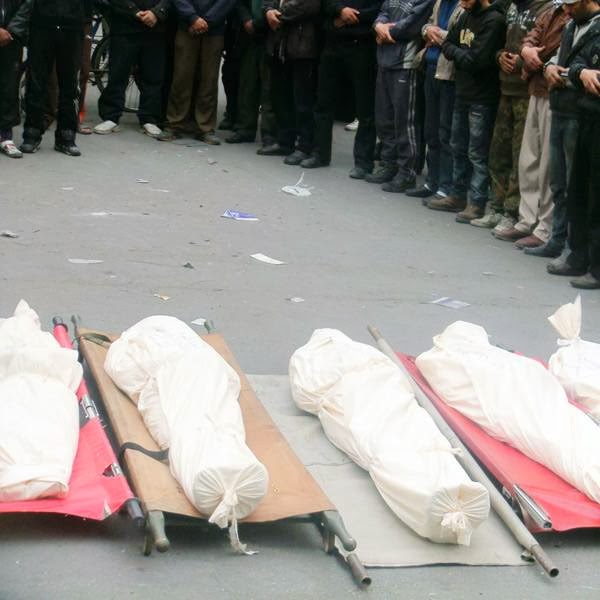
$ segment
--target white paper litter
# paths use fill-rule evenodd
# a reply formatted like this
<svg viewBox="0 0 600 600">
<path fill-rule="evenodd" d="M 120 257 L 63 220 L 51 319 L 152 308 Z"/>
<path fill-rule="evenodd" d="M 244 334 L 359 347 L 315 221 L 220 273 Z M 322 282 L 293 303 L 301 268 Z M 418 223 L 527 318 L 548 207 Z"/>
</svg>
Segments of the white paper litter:
<svg viewBox="0 0 600 600">
<path fill-rule="evenodd" d="M 153 296 L 163 301 L 168 301 L 170 298 L 170 296 L 158 293 L 154 293 Z"/>
<path fill-rule="evenodd" d="M 75 188 L 71 186 L 64 186 L 66 187 L 61 187 L 61 190 L 66 191 L 73 191 Z"/>
<path fill-rule="evenodd" d="M 301 297 L 291 297 L 287 298 L 287 300 L 292 303 L 301 303 L 306 301 Z"/>
<path fill-rule="evenodd" d="M 153 192 L 170 193 L 170 190 L 166 189 L 158 188 L 154 188 L 150 187 L 149 190 L 149 191 Z"/>
<path fill-rule="evenodd" d="M 275 265 L 279 265 L 288 264 L 286 263 L 272 258 L 267 256 L 261 253 L 251 254 L 250 256 L 255 259 L 262 262 Z"/>
<path fill-rule="evenodd" d="M 190 322 L 193 324 L 199 326 L 204 326 L 206 322 L 206 319 L 204 318 L 197 318 Z"/>
<path fill-rule="evenodd" d="M 304 184 L 303 185 L 304 173 L 303 171 L 300 177 L 296 184 L 282 187 L 281 190 L 286 193 L 299 197 L 310 196 L 312 187 L 309 187 Z"/>
<path fill-rule="evenodd" d="M 137 180 L 136 178 L 136 183 L 144 184 L 149 183 L 149 180 L 143 179 L 142 178 L 138 178 Z"/>
<path fill-rule="evenodd" d="M 233 219 L 239 221 L 260 221 L 257 217 L 249 213 L 242 212 L 229 209 L 228 208 L 221 216 L 225 218 Z"/>
<path fill-rule="evenodd" d="M 470 304 L 462 301 L 453 299 L 449 297 L 441 297 L 428 303 L 442 306 L 453 309 L 459 309 L 464 308 L 470 306 Z"/>
<path fill-rule="evenodd" d="M 71 258 L 70 257 L 67 261 L 73 264 L 99 264 L 104 262 L 103 260 L 95 259 L 72 258 Z"/>
</svg>

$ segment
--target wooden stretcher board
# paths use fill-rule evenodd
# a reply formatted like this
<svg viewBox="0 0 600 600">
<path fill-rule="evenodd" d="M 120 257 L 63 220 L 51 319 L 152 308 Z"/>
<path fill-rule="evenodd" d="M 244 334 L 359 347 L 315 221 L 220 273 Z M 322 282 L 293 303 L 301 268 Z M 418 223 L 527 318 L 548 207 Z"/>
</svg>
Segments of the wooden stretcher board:
<svg viewBox="0 0 600 600">
<path fill-rule="evenodd" d="M 201 337 L 215 349 L 239 375 L 241 383 L 240 404 L 246 431 L 246 441 L 249 447 L 269 471 L 269 486 L 268 493 L 252 514 L 245 518 L 244 522 L 267 522 L 302 515 L 317 513 L 335 508 L 292 450 L 258 399 L 221 334 L 211 333 Z M 113 382 L 103 369 L 107 348 L 85 338 L 86 333 L 105 335 L 114 341 L 118 336 L 83 328 L 78 331 L 81 336 L 80 348 L 98 387 L 108 417 L 119 445 L 128 442 L 134 442 L 151 451 L 158 451 L 159 447 L 148 432 L 135 405 Z M 185 496 L 182 489 L 172 475 L 168 466 L 138 451 L 127 449 L 123 456 L 132 485 L 146 512 L 157 511 L 198 518 L 206 518 L 197 511 Z"/>
</svg>

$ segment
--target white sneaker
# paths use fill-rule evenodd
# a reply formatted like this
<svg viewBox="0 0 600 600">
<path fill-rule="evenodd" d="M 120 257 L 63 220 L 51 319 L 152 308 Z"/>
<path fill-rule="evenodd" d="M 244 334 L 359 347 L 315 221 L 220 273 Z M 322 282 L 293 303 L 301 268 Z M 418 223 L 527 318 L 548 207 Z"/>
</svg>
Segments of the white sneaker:
<svg viewBox="0 0 600 600">
<path fill-rule="evenodd" d="M 470 222 L 471 225 L 482 228 L 495 228 L 501 221 L 503 217 L 501 213 L 498 213 L 492 209 L 479 219 L 475 219 Z"/>
<path fill-rule="evenodd" d="M 5 154 L 11 158 L 22 158 L 23 154 L 16 146 L 12 140 L 5 140 L 0 143 L 0 151 Z"/>
<path fill-rule="evenodd" d="M 93 128 L 93 132 L 97 134 L 108 134 L 119 131 L 119 125 L 111 120 L 107 120 L 100 123 Z"/>
<path fill-rule="evenodd" d="M 356 117 L 352 122 L 345 125 L 344 129 L 347 131 L 355 131 L 358 129 L 359 123 L 358 119 Z"/>
<path fill-rule="evenodd" d="M 149 136 L 155 138 L 161 135 L 162 135 L 162 131 L 159 127 L 154 124 L 150 123 L 145 123 L 142 127 L 142 131 Z"/>
<path fill-rule="evenodd" d="M 516 220 L 509 216 L 505 215 L 501 217 L 501 218 L 497 225 L 492 229 L 492 234 L 500 233 L 508 230 L 513 228 L 516 223 Z"/>
</svg>

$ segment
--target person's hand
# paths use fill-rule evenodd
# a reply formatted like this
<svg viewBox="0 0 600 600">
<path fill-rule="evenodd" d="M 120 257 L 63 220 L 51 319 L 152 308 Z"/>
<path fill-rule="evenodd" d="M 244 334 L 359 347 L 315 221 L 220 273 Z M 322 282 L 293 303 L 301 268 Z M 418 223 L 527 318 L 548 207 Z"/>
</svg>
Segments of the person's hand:
<svg viewBox="0 0 600 600">
<path fill-rule="evenodd" d="M 136 17 L 146 26 L 151 28 L 155 26 L 158 20 L 156 16 L 152 11 L 148 10 L 143 10 L 145 11 L 140 11 L 136 13 Z"/>
<path fill-rule="evenodd" d="M 3 28 L 0 28 L 0 47 L 6 46 L 12 42 L 13 38 L 9 31 Z"/>
<path fill-rule="evenodd" d="M 499 56 L 498 62 L 502 71 L 507 74 L 511 74 L 516 70 L 517 56 L 506 51 L 502 51 Z"/>
<path fill-rule="evenodd" d="M 333 22 L 334 27 L 337 28 L 342 28 L 346 26 L 346 23 L 340 18 L 342 17 L 336 17 Z"/>
<path fill-rule="evenodd" d="M 561 73 L 567 71 L 567 69 L 563 67 L 556 65 L 550 65 L 545 68 L 544 76 L 550 88 L 566 87 L 566 83 L 565 78 L 561 77 Z"/>
<path fill-rule="evenodd" d="M 600 70 L 588 69 L 583 69 L 580 73 L 580 79 L 583 84 L 586 91 L 591 94 L 596 96 L 600 96 L 600 82 L 599 78 L 600 74 Z"/>
<path fill-rule="evenodd" d="M 425 30 L 425 39 L 429 46 L 441 46 L 444 40 L 444 30 L 437 26 L 433 25 L 428 25 Z"/>
<path fill-rule="evenodd" d="M 376 39 L 377 44 L 395 44 L 396 42 L 390 33 L 390 29 L 395 24 L 391 23 L 377 23 L 375 27 Z"/>
<path fill-rule="evenodd" d="M 280 16 L 281 16 L 281 12 L 275 9 L 271 9 L 266 12 L 266 18 L 269 26 L 271 30 L 275 31 L 279 29 L 281 25 Z"/>
<path fill-rule="evenodd" d="M 354 8 L 349 7 L 345 7 L 340 11 L 339 18 L 347 25 L 353 25 L 358 23 L 359 19 L 358 15 L 360 14 L 358 10 Z"/>
<path fill-rule="evenodd" d="M 244 30 L 250 35 L 253 35 L 255 32 L 254 24 L 253 24 L 252 20 L 248 20 L 243 23 Z"/>
<path fill-rule="evenodd" d="M 540 53 L 546 48 L 543 46 L 539 47 L 524 47 L 521 52 L 521 56 L 528 70 L 533 72 L 538 71 L 543 68 L 543 63 L 539 57 Z"/>
<path fill-rule="evenodd" d="M 204 33 L 208 30 L 208 24 L 203 18 L 199 17 L 192 24 L 189 28 L 188 31 L 191 35 L 195 36 Z"/>
</svg>

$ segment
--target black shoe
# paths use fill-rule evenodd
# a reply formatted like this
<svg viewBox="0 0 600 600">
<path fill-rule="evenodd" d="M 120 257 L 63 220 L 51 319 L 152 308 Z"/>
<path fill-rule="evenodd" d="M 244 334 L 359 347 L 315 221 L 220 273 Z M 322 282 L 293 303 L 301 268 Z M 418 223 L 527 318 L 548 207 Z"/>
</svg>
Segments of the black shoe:
<svg viewBox="0 0 600 600">
<path fill-rule="evenodd" d="M 237 131 L 225 139 L 226 143 L 234 144 L 241 143 L 254 143 L 256 136 L 255 134 L 247 134 Z"/>
<path fill-rule="evenodd" d="M 547 269 L 548 273 L 555 275 L 578 277 L 586 274 L 588 268 L 577 268 L 570 265 L 566 259 L 558 259 L 547 264 Z"/>
<path fill-rule="evenodd" d="M 278 143 L 273 143 L 269 144 L 264 145 L 256 151 L 257 154 L 263 156 L 286 156 L 292 153 L 292 149 L 290 148 L 280 146 Z"/>
<path fill-rule="evenodd" d="M 28 138 L 24 138 L 19 148 L 22 153 L 33 153 L 37 152 L 40 146 L 41 142 L 41 138 L 33 139 Z"/>
<path fill-rule="evenodd" d="M 81 152 L 75 142 L 75 132 L 68 130 L 60 130 L 56 132 L 54 149 L 57 151 L 70 156 L 76 157 L 81 156 Z"/>
<path fill-rule="evenodd" d="M 308 154 L 299 150 L 295 150 L 294 152 L 286 157 L 283 162 L 287 165 L 294 165 L 292 166 L 300 165 L 302 161 L 309 158 Z"/>
<path fill-rule="evenodd" d="M 406 190 L 405 194 L 410 197 L 423 198 L 423 199 L 432 197 L 436 193 L 424 184 L 423 186 L 419 187 L 411 188 Z"/>
<path fill-rule="evenodd" d="M 316 155 L 312 155 L 306 159 L 301 162 L 300 165 L 302 168 L 306 168 L 310 169 L 313 168 L 317 168 L 329 166 L 329 162 L 323 161 L 320 157 Z"/>
<path fill-rule="evenodd" d="M 382 191 L 394 193 L 404 193 L 408 189 L 415 186 L 415 178 L 401 179 L 395 177 L 394 179 L 386 183 L 381 186 Z"/>
<path fill-rule="evenodd" d="M 585 274 L 570 281 L 570 285 L 575 288 L 587 290 L 600 289 L 600 280 L 595 277 L 592 273 L 589 272 Z"/>
<path fill-rule="evenodd" d="M 362 180 L 366 178 L 366 176 L 370 174 L 370 172 L 365 168 L 358 166 L 354 166 L 349 173 L 350 178 Z"/>
<path fill-rule="evenodd" d="M 212 131 L 200 133 L 195 136 L 196 139 L 205 143 L 209 145 L 220 145 L 221 141 L 219 137 Z"/>
<path fill-rule="evenodd" d="M 234 128 L 234 121 L 230 119 L 227 115 L 225 115 L 219 124 L 217 128 L 220 130 L 233 130 Z"/>
<path fill-rule="evenodd" d="M 392 180 L 396 175 L 398 170 L 396 166 L 391 164 L 381 163 L 373 172 L 366 175 L 365 180 L 369 183 L 381 184 L 386 183 Z"/>
<path fill-rule="evenodd" d="M 547 242 L 547 243 L 537 247 L 527 248 L 523 249 L 524 254 L 541 257 L 548 258 L 555 258 L 559 257 L 562 252 L 563 247 L 557 243 L 551 242 Z"/>
</svg>

